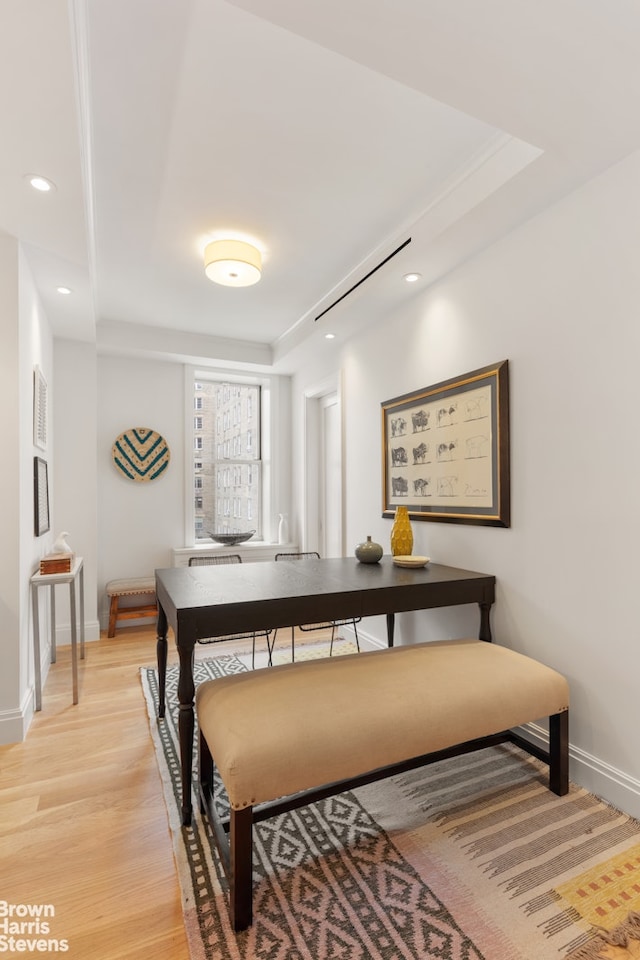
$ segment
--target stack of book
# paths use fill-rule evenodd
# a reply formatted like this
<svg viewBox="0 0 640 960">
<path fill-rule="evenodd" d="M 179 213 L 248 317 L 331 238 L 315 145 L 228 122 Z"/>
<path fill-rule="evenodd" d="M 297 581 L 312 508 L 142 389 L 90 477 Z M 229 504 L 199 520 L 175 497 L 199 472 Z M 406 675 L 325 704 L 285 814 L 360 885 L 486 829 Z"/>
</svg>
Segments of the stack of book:
<svg viewBox="0 0 640 960">
<path fill-rule="evenodd" d="M 76 556 L 74 553 L 51 553 L 40 560 L 40 574 L 43 575 L 65 573 L 70 573 Z"/>
</svg>

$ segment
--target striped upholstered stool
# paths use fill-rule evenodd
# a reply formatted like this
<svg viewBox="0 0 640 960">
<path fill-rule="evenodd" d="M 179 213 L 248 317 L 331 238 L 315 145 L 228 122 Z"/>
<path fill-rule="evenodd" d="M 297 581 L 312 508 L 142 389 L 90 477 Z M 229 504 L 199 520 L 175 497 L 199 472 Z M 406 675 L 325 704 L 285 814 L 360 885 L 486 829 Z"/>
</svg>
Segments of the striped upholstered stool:
<svg viewBox="0 0 640 960">
<path fill-rule="evenodd" d="M 106 588 L 107 595 L 110 599 L 108 638 L 115 637 L 117 623 L 121 620 L 157 617 L 157 610 L 155 592 L 155 578 L 145 578 L 113 580 L 107 583 Z M 139 604 L 120 606 L 120 600 L 127 597 L 144 597 L 147 601 Z"/>
</svg>

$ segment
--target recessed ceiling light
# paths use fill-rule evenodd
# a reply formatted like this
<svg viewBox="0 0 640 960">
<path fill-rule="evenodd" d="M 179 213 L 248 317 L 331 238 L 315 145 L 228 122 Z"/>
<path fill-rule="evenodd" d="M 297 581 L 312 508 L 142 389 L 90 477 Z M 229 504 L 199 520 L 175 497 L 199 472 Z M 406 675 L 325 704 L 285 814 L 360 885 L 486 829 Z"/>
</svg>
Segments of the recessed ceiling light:
<svg viewBox="0 0 640 960">
<path fill-rule="evenodd" d="M 56 189 L 55 184 L 46 178 L 39 175 L 28 175 L 26 178 L 31 186 L 35 189 L 41 192 L 48 192 Z"/>
<path fill-rule="evenodd" d="M 71 290 L 71 289 L 65 286 L 59 286 L 56 288 L 58 293 L 62 295 L 70 295 L 72 291 Z"/>
<path fill-rule="evenodd" d="M 417 273 L 409 273 L 404 276 L 404 280 L 410 283 L 415 282 L 421 278 L 421 274 Z"/>
<path fill-rule="evenodd" d="M 335 334 L 331 333 L 327 333 L 324 335 L 326 339 L 333 339 L 335 338 Z"/>
</svg>

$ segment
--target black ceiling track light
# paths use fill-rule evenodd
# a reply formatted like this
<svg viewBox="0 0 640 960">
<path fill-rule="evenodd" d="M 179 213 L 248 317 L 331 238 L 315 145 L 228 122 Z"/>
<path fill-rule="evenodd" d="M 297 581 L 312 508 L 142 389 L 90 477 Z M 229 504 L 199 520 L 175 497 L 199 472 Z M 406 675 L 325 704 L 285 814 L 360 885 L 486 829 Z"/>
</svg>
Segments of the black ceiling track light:
<svg viewBox="0 0 640 960">
<path fill-rule="evenodd" d="M 320 313 L 315 318 L 314 322 L 316 322 L 356 289 L 378 270 L 408 245 L 411 241 L 411 236 L 373 268 L 363 277 Z"/>
</svg>

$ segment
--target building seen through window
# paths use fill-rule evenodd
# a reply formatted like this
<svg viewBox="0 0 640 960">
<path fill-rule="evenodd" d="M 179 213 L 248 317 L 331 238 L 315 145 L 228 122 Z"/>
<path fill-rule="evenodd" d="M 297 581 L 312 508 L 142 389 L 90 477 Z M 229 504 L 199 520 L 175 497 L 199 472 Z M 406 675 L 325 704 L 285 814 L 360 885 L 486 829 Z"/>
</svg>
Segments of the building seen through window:
<svg viewBox="0 0 640 960">
<path fill-rule="evenodd" d="M 252 384 L 215 382 L 199 379 L 194 384 L 194 440 L 193 481 L 195 540 L 207 540 L 211 532 L 228 533 L 256 531 L 256 537 L 261 536 L 260 511 L 261 498 L 260 403 L 260 387 Z"/>
</svg>

